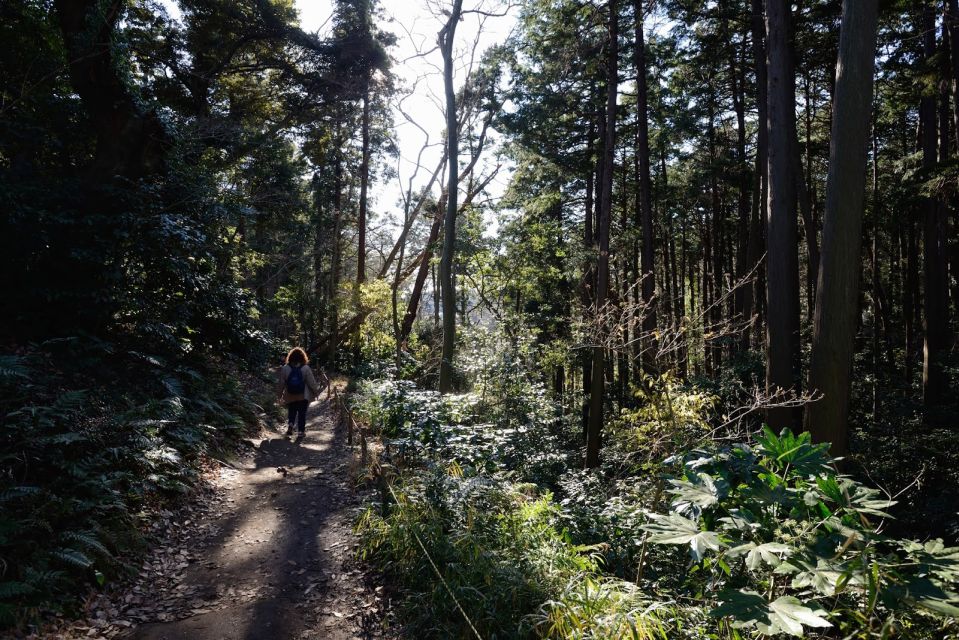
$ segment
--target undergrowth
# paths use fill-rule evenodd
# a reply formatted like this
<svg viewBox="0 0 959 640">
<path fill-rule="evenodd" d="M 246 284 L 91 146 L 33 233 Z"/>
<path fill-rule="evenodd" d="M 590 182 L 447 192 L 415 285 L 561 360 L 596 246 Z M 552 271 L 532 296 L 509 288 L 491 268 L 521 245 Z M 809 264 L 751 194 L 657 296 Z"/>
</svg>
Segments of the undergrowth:
<svg viewBox="0 0 959 640">
<path fill-rule="evenodd" d="M 435 638 L 473 638 L 472 624 L 483 638 L 735 639 L 782 636 L 861 639 L 902 638 L 918 640 L 959 637 L 959 551 L 938 540 L 916 540 L 886 534 L 896 502 L 855 478 L 839 473 L 823 447 L 788 432 L 737 434 L 742 440 L 712 439 L 718 396 L 665 378 L 642 380 L 634 402 L 608 425 L 602 466 L 583 472 L 578 415 L 563 408 L 519 366 L 500 366 L 495 376 L 479 377 L 471 393 L 442 396 L 393 379 L 359 383 L 353 407 L 388 443 L 388 461 L 398 468 L 392 504 L 370 506 L 357 523 L 364 557 L 386 572 L 402 596 L 401 612 L 411 635 Z"/>
<path fill-rule="evenodd" d="M 22 349 L 0 356 L 0 562 L 0 627 L 30 623 L 53 611 L 70 611 L 87 589 L 103 587 L 135 569 L 134 556 L 146 543 L 141 534 L 153 511 L 187 494 L 198 478 L 198 467 L 203 455 L 223 456 L 258 420 L 260 410 L 238 371 L 222 363 L 158 357 L 91 338 L 73 338 Z"/>
</svg>

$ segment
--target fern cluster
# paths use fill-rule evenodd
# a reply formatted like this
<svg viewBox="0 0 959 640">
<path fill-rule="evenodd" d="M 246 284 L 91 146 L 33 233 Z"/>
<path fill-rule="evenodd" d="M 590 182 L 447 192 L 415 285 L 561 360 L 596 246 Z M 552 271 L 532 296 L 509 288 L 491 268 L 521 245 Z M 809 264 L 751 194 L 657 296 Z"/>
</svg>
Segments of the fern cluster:
<svg viewBox="0 0 959 640">
<path fill-rule="evenodd" d="M 89 588 L 99 588 L 125 574 L 133 554 L 145 543 L 140 534 L 152 508 L 185 494 L 196 480 L 200 455 L 228 447 L 257 417 L 257 409 L 231 375 L 133 351 L 120 352 L 117 345 L 84 338 L 53 342 L 14 354 L 0 355 L 0 587 L 0 627 L 23 624 L 40 619 L 46 612 L 69 609 Z"/>
</svg>

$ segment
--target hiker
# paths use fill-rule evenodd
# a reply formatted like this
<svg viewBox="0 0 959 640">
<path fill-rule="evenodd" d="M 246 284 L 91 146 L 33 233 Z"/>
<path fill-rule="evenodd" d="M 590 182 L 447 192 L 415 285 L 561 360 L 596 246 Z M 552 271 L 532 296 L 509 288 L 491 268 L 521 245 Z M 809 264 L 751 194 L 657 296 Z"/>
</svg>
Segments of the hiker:
<svg viewBox="0 0 959 640">
<path fill-rule="evenodd" d="M 286 404 L 288 411 L 288 428 L 285 435 L 292 436 L 294 423 L 296 423 L 299 436 L 303 436 L 305 432 L 306 413 L 310 402 L 319 395 L 321 390 L 308 363 L 309 359 L 304 349 L 295 346 L 286 357 L 285 364 L 280 368 L 278 382 L 277 391 L 280 401 Z"/>
</svg>

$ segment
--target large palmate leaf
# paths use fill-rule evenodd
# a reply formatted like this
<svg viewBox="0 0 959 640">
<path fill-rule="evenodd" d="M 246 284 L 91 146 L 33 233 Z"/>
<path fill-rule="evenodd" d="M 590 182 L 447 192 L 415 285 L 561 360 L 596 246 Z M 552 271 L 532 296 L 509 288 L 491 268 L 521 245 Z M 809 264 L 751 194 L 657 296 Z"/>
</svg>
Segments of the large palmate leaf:
<svg viewBox="0 0 959 640">
<path fill-rule="evenodd" d="M 758 622 L 757 627 L 762 633 L 770 635 L 781 632 L 800 637 L 804 635 L 804 626 L 824 628 L 833 626 L 823 617 L 827 613 L 820 608 L 813 609 L 803 605 L 797 598 L 790 596 L 782 596 L 769 604 L 771 624 L 767 625 Z"/>
<path fill-rule="evenodd" d="M 677 512 L 697 516 L 703 509 L 718 503 L 726 495 L 728 486 L 721 478 L 715 481 L 712 477 L 705 473 L 694 473 L 689 476 L 690 480 L 669 480 L 673 487 L 667 491 L 675 496 L 673 503 L 673 507 Z"/>
<path fill-rule="evenodd" d="M 808 607 L 796 598 L 791 596 L 782 596 L 771 602 L 767 601 L 764 597 L 752 591 L 730 591 L 719 593 L 719 598 L 722 604 L 711 611 L 710 615 L 717 617 L 733 617 L 735 627 L 748 627 L 755 626 L 762 634 L 773 635 L 784 633 L 799 637 L 804 636 L 804 627 L 818 627 L 823 628 L 832 626 L 824 617 L 825 611 Z"/>
<path fill-rule="evenodd" d="M 652 534 L 648 539 L 650 543 L 661 544 L 689 544 L 691 557 L 697 562 L 702 559 L 707 549 L 718 551 L 721 544 L 717 533 L 709 531 L 702 531 L 696 522 L 677 514 L 660 515 L 651 513 L 647 516 L 653 521 L 642 528 Z"/>
<path fill-rule="evenodd" d="M 775 469 L 781 469 L 791 468 L 803 475 L 817 474 L 821 471 L 829 469 L 828 443 L 812 444 L 810 433 L 806 432 L 797 435 L 788 429 L 783 429 L 778 436 L 768 427 L 764 427 L 762 436 L 757 437 L 761 451 Z"/>
<path fill-rule="evenodd" d="M 792 554 L 795 550 L 788 545 L 780 543 L 768 543 L 758 544 L 750 542 L 730 549 L 726 554 L 731 557 L 738 557 L 746 553 L 746 564 L 747 568 L 754 571 L 762 568 L 763 563 L 775 568 L 781 564 L 784 558 Z"/>
<path fill-rule="evenodd" d="M 846 509 L 865 515 L 870 515 L 887 518 L 892 517 L 883 510 L 895 505 L 896 501 L 881 498 L 878 490 L 869 488 L 861 485 L 848 478 L 824 476 L 816 479 L 817 486 L 822 494 L 836 504 Z"/>
<path fill-rule="evenodd" d="M 793 558 L 789 558 L 776 568 L 776 573 L 794 575 L 791 586 L 798 589 L 813 588 L 817 593 L 828 596 L 833 596 L 847 585 L 856 586 L 863 586 L 865 582 L 865 574 L 860 570 L 854 570 L 837 565 L 821 559 L 816 562 L 815 566 L 807 562 Z"/>
<path fill-rule="evenodd" d="M 959 583 L 959 547 L 946 547 L 941 538 L 922 543 L 914 541 L 902 541 L 899 546 L 921 565 L 924 573 L 929 573 L 942 580 L 953 583 Z"/>
<path fill-rule="evenodd" d="M 913 576 L 906 584 L 895 585 L 889 588 L 886 595 L 906 602 L 913 603 L 931 611 L 953 617 L 959 617 L 959 595 L 946 590 L 927 577 L 921 576 Z"/>
</svg>

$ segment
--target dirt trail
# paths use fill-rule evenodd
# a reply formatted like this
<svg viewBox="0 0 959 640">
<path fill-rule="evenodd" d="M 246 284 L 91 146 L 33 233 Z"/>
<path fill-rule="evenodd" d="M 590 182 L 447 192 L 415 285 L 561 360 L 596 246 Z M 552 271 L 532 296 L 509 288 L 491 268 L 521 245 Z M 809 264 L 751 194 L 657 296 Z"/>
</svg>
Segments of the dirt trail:
<svg viewBox="0 0 959 640">
<path fill-rule="evenodd" d="M 352 559 L 355 542 L 351 527 L 359 501 L 350 484 L 351 454 L 342 431 L 334 430 L 329 404 L 319 401 L 311 407 L 305 440 L 292 440 L 272 433 L 257 446 L 255 455 L 225 480 L 224 507 L 202 547 L 187 549 L 194 561 L 186 567 L 176 591 L 189 593 L 190 616 L 180 620 L 142 625 L 125 636 L 137 640 L 330 638 L 383 638 L 380 590 L 370 585 Z"/>
<path fill-rule="evenodd" d="M 343 429 L 335 429 L 329 404 L 322 400 L 309 408 L 306 438 L 293 440 L 266 430 L 252 453 L 233 468 L 224 467 L 200 498 L 173 515 L 167 512 L 155 526 L 162 541 L 143 562 L 139 578 L 125 588 L 95 597 L 87 605 L 88 615 L 84 620 L 68 622 L 33 638 L 128 638 L 139 640 L 250 640 L 392 638 L 382 623 L 389 612 L 381 589 L 368 578 L 353 558 L 356 539 L 351 529 L 360 501 L 352 485 L 353 458 Z"/>
</svg>

